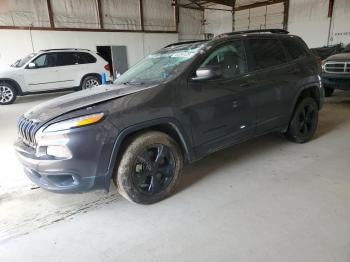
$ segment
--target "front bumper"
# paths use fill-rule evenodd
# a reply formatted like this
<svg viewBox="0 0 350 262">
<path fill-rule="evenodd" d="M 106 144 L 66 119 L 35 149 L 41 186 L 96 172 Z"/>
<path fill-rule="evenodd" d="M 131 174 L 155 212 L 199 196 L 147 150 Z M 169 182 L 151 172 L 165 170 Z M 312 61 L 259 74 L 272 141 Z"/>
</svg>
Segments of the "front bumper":
<svg viewBox="0 0 350 262">
<path fill-rule="evenodd" d="M 333 74 L 325 73 L 323 74 L 322 75 L 322 84 L 326 87 L 330 87 L 335 89 L 350 90 L 350 74 Z"/>
<path fill-rule="evenodd" d="M 82 192 L 94 189 L 108 189 L 110 183 L 109 178 L 109 165 L 114 143 L 114 138 L 106 130 L 104 126 L 94 125 L 73 130 L 69 130 L 58 133 L 49 134 L 41 137 L 36 148 L 31 147 L 27 145 L 21 140 L 16 141 L 15 148 L 18 157 L 24 167 L 25 174 L 38 186 L 49 191 L 60 193 L 69 193 Z M 69 149 L 71 153 L 70 157 L 66 158 L 50 156 L 46 154 L 37 153 L 48 145 L 63 145 Z"/>
</svg>

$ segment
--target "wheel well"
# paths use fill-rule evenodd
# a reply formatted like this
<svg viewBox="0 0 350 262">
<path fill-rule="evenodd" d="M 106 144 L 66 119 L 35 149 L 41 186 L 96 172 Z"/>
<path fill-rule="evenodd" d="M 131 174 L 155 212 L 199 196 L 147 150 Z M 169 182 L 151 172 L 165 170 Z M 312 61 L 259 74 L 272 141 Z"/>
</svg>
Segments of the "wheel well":
<svg viewBox="0 0 350 262">
<path fill-rule="evenodd" d="M 102 79 L 102 78 L 100 74 L 94 73 L 90 73 L 85 75 L 81 78 L 80 87 L 82 87 L 82 84 L 84 80 L 86 77 L 91 76 L 97 77 L 100 81 L 101 83 Z"/>
<path fill-rule="evenodd" d="M 297 105 L 303 98 L 308 97 L 312 97 L 317 103 L 318 107 L 320 107 L 320 95 L 318 87 L 314 86 L 313 87 L 309 87 L 303 90 L 300 94 L 298 98 Z"/>
<path fill-rule="evenodd" d="M 159 124 L 152 126 L 138 130 L 137 130 L 126 135 L 123 140 L 121 144 L 119 152 L 121 152 L 122 153 L 117 155 L 119 155 L 118 160 L 124 151 L 126 147 L 131 141 L 133 138 L 145 132 L 154 131 L 158 131 L 166 134 L 176 141 L 180 148 L 183 154 L 185 162 L 189 162 L 189 154 L 186 142 L 179 134 L 179 132 L 173 125 L 169 124 Z"/>
<path fill-rule="evenodd" d="M 0 79 L 0 82 L 8 83 L 9 84 L 15 88 L 16 89 L 16 93 L 17 95 L 21 95 L 22 94 L 22 90 L 18 83 L 14 80 L 10 79 Z"/>
</svg>

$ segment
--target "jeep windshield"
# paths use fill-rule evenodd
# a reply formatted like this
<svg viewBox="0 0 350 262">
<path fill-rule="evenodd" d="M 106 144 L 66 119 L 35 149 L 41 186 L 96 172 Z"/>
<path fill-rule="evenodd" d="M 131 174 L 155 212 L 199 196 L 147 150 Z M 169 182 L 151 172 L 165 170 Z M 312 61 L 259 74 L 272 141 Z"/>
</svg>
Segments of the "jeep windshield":
<svg viewBox="0 0 350 262">
<path fill-rule="evenodd" d="M 23 66 L 33 58 L 37 53 L 32 53 L 28 55 L 22 59 L 18 60 L 10 66 L 14 67 L 18 67 L 18 68 Z"/>
<path fill-rule="evenodd" d="M 133 84 L 137 85 L 150 84 L 158 84 L 172 79 L 179 75 L 193 60 L 203 45 L 203 43 L 196 43 L 192 44 L 189 44 L 171 47 L 155 52 L 151 54 L 142 60 L 118 78 L 114 83 L 117 84 Z"/>
</svg>

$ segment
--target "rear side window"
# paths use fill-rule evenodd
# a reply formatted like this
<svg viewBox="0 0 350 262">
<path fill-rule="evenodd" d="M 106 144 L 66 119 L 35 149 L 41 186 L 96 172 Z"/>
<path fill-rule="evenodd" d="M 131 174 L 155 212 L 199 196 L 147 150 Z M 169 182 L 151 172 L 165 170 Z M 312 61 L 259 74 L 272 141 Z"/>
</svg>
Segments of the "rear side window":
<svg viewBox="0 0 350 262">
<path fill-rule="evenodd" d="M 271 67 L 279 65 L 288 61 L 285 55 L 284 51 L 282 47 L 277 39 L 251 39 L 248 40 L 251 52 L 253 57 L 255 61 L 255 69 L 257 70 Z"/>
<path fill-rule="evenodd" d="M 305 57 L 307 53 L 305 49 L 305 47 L 303 47 L 299 41 L 292 39 L 283 39 L 282 42 L 287 51 L 290 55 L 292 59 L 296 59 L 300 58 Z"/>
<path fill-rule="evenodd" d="M 95 63 L 97 60 L 94 56 L 88 53 L 83 52 L 80 52 L 76 53 L 79 65 L 80 64 L 82 64 Z"/>
<path fill-rule="evenodd" d="M 74 52 L 62 52 L 58 53 L 58 66 L 65 66 L 77 64 L 77 60 L 76 56 Z"/>
</svg>

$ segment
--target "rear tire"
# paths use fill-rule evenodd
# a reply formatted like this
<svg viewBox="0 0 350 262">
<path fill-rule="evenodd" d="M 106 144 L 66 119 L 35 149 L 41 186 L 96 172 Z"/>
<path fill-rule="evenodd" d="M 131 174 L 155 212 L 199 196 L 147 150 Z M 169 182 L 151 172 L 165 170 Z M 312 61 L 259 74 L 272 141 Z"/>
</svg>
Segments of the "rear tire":
<svg viewBox="0 0 350 262">
<path fill-rule="evenodd" d="M 122 156 L 117 170 L 113 176 L 114 183 L 117 187 L 120 194 L 131 202 L 142 204 L 151 204 L 162 200 L 170 195 L 174 190 L 178 181 L 183 164 L 183 156 L 181 150 L 176 142 L 170 137 L 164 133 L 152 131 L 134 137 L 127 145 Z"/>
<path fill-rule="evenodd" d="M 97 86 L 99 86 L 101 83 L 101 79 L 99 77 L 95 76 L 88 76 L 84 78 L 82 82 L 81 87 L 82 90 L 91 88 Z"/>
<path fill-rule="evenodd" d="M 318 122 L 318 106 L 316 102 L 313 98 L 309 97 L 304 97 L 297 105 L 295 111 L 291 120 L 287 131 L 284 135 L 290 140 L 297 143 L 304 143 L 310 141 L 314 134 L 316 130 Z"/>
<path fill-rule="evenodd" d="M 334 88 L 328 87 L 324 87 L 325 93 L 325 97 L 329 97 L 333 95 L 332 94 L 334 93 Z"/>
<path fill-rule="evenodd" d="M 17 93 L 15 87 L 14 87 L 10 84 L 6 82 L 1 82 L 0 85 L 0 105 L 6 105 L 14 103 L 15 99 L 16 101 Z"/>
</svg>

